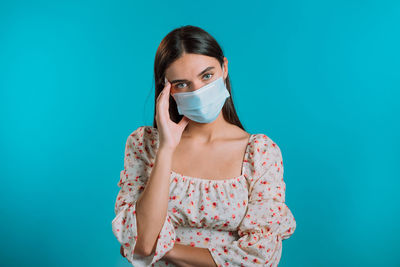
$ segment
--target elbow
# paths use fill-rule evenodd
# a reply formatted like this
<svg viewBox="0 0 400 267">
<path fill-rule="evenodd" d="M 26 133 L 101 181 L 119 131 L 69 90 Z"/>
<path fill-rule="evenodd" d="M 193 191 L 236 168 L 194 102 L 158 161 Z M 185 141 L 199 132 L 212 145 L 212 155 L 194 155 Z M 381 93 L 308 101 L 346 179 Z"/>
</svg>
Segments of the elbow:
<svg viewBox="0 0 400 267">
<path fill-rule="evenodd" d="M 152 248 L 150 247 L 146 247 L 141 251 L 143 252 L 142 256 L 146 256 L 146 257 L 151 255 L 155 252 L 156 246 L 156 242 L 155 244 Z"/>
<path fill-rule="evenodd" d="M 139 238 L 136 240 L 136 244 L 134 250 L 134 254 L 137 254 L 141 256 L 145 256 L 146 257 L 151 255 L 155 251 L 157 243 L 157 239 L 155 242 L 149 242 L 148 240 L 144 240 L 142 236 L 139 240 Z M 155 244 L 151 247 L 147 244 L 151 244 L 151 243 Z"/>
<path fill-rule="evenodd" d="M 133 254 L 145 257 L 149 256 L 152 253 L 149 253 L 149 250 L 140 243 L 137 242 L 134 248 Z"/>
</svg>

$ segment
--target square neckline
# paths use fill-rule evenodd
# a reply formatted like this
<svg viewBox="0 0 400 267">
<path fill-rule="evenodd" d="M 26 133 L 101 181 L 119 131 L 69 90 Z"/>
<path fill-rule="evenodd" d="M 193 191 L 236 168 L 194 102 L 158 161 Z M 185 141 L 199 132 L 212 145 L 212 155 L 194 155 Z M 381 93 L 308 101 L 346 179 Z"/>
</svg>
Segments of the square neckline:
<svg viewBox="0 0 400 267">
<path fill-rule="evenodd" d="M 171 174 L 170 178 L 178 177 L 182 179 L 185 178 L 185 179 L 201 181 L 206 182 L 227 182 L 234 181 L 238 179 L 242 179 L 245 175 L 245 163 L 248 157 L 249 151 L 253 137 L 256 135 L 254 134 L 250 134 L 242 160 L 241 171 L 241 175 L 235 177 L 223 179 L 217 179 L 203 178 L 185 175 L 174 171 L 171 168 Z"/>
</svg>

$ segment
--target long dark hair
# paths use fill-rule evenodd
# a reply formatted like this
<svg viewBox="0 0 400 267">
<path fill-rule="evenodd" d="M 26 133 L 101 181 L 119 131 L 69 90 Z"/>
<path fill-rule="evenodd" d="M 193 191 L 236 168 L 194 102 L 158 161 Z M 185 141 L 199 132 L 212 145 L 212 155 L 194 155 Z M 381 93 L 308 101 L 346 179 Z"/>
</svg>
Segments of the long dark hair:
<svg viewBox="0 0 400 267">
<path fill-rule="evenodd" d="M 206 31 L 196 26 L 186 25 L 173 30 L 163 38 L 156 52 L 154 66 L 155 94 L 154 116 L 153 121 L 153 127 L 157 128 L 156 117 L 156 103 L 158 95 L 160 94 L 164 87 L 165 70 L 176 60 L 181 57 L 183 53 L 188 53 L 204 55 L 216 58 L 222 67 L 224 60 L 224 55 L 220 46 L 214 38 Z M 238 117 L 233 103 L 229 73 L 226 79 L 226 86 L 230 94 L 225 103 L 222 109 L 223 116 L 226 121 L 239 127 L 244 130 L 245 130 Z M 177 123 L 184 117 L 178 113 L 176 102 L 170 94 L 169 101 L 169 111 L 171 120 Z"/>
</svg>

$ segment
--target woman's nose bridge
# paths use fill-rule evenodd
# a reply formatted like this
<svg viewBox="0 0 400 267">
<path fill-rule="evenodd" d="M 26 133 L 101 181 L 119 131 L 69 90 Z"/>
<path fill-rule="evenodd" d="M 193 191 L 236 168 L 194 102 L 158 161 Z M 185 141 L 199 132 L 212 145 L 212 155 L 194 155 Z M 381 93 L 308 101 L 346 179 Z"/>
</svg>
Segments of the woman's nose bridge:
<svg viewBox="0 0 400 267">
<path fill-rule="evenodd" d="M 192 92 L 193 91 L 197 90 L 206 84 L 202 81 L 198 79 L 197 79 L 193 82 L 192 83 L 192 88 L 190 88 Z"/>
<path fill-rule="evenodd" d="M 208 80 L 205 82 L 198 78 L 196 79 L 195 80 L 191 82 L 190 91 L 194 91 L 199 89 L 204 86 L 205 86 L 210 83 L 214 82 L 216 79 L 217 78 L 212 78 Z"/>
</svg>

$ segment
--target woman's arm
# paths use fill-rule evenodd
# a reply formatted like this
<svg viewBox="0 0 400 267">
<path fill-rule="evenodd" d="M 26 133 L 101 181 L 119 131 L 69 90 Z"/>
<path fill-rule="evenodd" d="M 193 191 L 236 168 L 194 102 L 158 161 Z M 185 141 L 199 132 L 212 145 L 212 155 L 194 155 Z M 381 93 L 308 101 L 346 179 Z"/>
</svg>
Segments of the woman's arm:
<svg viewBox="0 0 400 267">
<path fill-rule="evenodd" d="M 168 204 L 170 179 L 173 149 L 160 147 L 157 153 L 152 171 L 146 186 L 138 200 L 136 206 L 136 210 L 138 234 L 137 242 L 135 248 L 135 255 L 137 250 L 142 255 L 151 255 L 155 250 L 157 239 L 166 217 Z"/>
<path fill-rule="evenodd" d="M 212 257 L 208 249 L 204 248 L 193 247 L 188 245 L 179 244 L 175 243 L 173 249 L 167 252 L 162 259 L 166 260 L 170 262 L 179 267 L 189 267 L 193 266 L 204 267 L 213 267 L 217 266 Z"/>
</svg>

